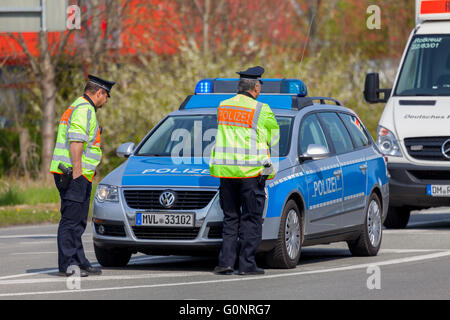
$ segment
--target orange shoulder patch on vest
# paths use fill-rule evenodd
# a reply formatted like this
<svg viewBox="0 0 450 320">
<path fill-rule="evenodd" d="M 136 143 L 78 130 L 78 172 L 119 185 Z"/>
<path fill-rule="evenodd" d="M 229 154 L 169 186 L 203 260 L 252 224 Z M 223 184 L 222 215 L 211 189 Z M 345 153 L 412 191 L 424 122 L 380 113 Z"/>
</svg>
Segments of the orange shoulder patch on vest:
<svg viewBox="0 0 450 320">
<path fill-rule="evenodd" d="M 223 105 L 219 106 L 218 113 L 218 125 L 226 125 L 242 127 L 251 128 L 254 114 L 255 110 L 253 109 L 241 107 L 233 106 L 227 106 Z"/>
<path fill-rule="evenodd" d="M 73 105 L 72 107 L 71 105 L 70 107 L 66 109 L 62 116 L 60 120 L 60 124 L 67 124 L 71 114 L 72 114 L 72 113 L 74 109 Z"/>
</svg>

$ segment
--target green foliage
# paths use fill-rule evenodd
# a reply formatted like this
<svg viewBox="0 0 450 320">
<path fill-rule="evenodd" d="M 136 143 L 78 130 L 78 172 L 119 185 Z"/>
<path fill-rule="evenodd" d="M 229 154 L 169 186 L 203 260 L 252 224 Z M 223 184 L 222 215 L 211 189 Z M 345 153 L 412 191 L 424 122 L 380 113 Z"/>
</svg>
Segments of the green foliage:
<svg viewBox="0 0 450 320">
<path fill-rule="evenodd" d="M 36 224 L 41 223 L 57 223 L 60 219 L 60 215 L 59 211 L 56 207 L 47 209 L 24 207 L 12 207 L 10 208 L 0 207 L 0 227 L 4 227 L 8 226 L 17 225 Z"/>
<path fill-rule="evenodd" d="M 46 186 L 37 184 L 26 180 L 21 181 L 9 182 L 6 180 L 0 180 L 0 206 L 23 205 L 21 204 L 33 205 L 45 203 L 59 203 L 59 194 L 55 186 L 51 185 Z"/>
<path fill-rule="evenodd" d="M 117 65 L 110 64 L 104 77 L 116 81 L 110 100 L 97 114 L 100 123 L 103 128 L 102 139 L 103 159 L 99 169 L 101 175 L 105 175 L 124 161 L 115 155 L 115 149 L 124 142 L 133 142 L 137 144 L 164 116 L 177 109 L 187 95 L 193 94 L 196 82 L 203 78 L 226 77 L 236 77 L 235 72 L 254 65 L 262 65 L 266 70 L 265 77 L 301 78 L 307 84 L 310 96 L 326 96 L 338 99 L 346 106 L 357 112 L 374 137 L 375 137 L 377 124 L 383 109 L 383 105 L 371 106 L 363 100 L 364 75 L 375 67 L 377 71 L 384 72 L 384 68 L 366 60 L 357 53 L 342 54 L 342 53 L 323 50 L 313 57 L 306 58 L 300 63 L 300 54 L 297 58 L 285 53 L 266 52 L 254 57 L 251 61 L 243 62 L 241 57 L 226 54 L 209 59 L 204 59 L 199 52 L 185 51 L 180 55 L 164 58 L 157 56 L 142 58 L 137 61 L 123 61 Z"/>
<path fill-rule="evenodd" d="M 0 176 L 4 175 L 9 169 L 14 167 L 18 165 L 18 157 L 20 152 L 19 147 L 19 136 L 14 130 L 10 129 L 0 129 Z"/>
</svg>

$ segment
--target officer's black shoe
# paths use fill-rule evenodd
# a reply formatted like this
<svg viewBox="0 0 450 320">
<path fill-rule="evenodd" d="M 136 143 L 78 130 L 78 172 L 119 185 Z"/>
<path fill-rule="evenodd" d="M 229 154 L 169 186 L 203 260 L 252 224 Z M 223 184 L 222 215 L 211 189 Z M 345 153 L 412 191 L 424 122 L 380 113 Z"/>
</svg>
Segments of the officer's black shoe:
<svg viewBox="0 0 450 320">
<path fill-rule="evenodd" d="M 241 271 L 237 272 L 237 274 L 242 276 L 251 275 L 261 275 L 265 274 L 265 273 L 264 269 L 260 268 L 255 269 L 257 270 L 251 271 L 246 271 L 248 272 Z"/>
<path fill-rule="evenodd" d="M 84 271 L 88 273 L 90 275 L 100 275 L 102 274 L 102 270 L 99 268 L 94 267 L 90 266 L 85 268 L 83 266 L 82 271 Z"/>
<path fill-rule="evenodd" d="M 67 271 L 64 272 L 60 271 L 59 274 L 60 276 L 64 276 L 68 277 L 72 276 L 81 277 L 88 277 L 88 275 L 89 275 L 87 271 L 81 269 L 77 269 L 79 270 L 79 272 L 72 268 L 68 268 Z"/>
<path fill-rule="evenodd" d="M 216 266 L 214 270 L 214 273 L 218 275 L 230 275 L 234 273 L 234 268 L 230 266 L 226 267 L 218 266 Z"/>
</svg>

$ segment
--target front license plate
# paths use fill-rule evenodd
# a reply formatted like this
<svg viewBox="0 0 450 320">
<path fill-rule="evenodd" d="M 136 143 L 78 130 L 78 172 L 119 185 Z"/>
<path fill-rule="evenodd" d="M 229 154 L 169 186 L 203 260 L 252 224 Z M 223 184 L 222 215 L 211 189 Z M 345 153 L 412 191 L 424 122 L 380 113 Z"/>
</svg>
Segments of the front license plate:
<svg viewBox="0 0 450 320">
<path fill-rule="evenodd" d="M 450 185 L 427 185 L 427 195 L 433 196 L 436 197 L 450 197 Z"/>
<path fill-rule="evenodd" d="M 177 214 L 171 213 L 136 213 L 136 226 L 149 226 L 172 227 L 194 227 L 194 213 L 175 213 Z"/>
</svg>

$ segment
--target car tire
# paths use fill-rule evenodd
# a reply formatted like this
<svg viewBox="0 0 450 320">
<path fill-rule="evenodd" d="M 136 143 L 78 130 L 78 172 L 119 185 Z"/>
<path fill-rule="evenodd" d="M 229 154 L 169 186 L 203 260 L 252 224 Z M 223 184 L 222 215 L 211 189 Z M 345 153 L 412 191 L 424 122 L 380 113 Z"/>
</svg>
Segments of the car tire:
<svg viewBox="0 0 450 320">
<path fill-rule="evenodd" d="M 301 215 L 295 200 L 289 200 L 283 210 L 283 213 L 281 217 L 278 237 L 274 248 L 266 254 L 266 264 L 271 268 L 280 268 L 287 269 L 296 267 L 300 258 L 303 232 L 303 227 Z"/>
<path fill-rule="evenodd" d="M 367 206 L 365 210 L 365 222 L 363 225 L 363 230 L 361 234 L 357 240 L 347 242 L 349 248 L 353 256 L 376 256 L 378 252 L 381 245 L 382 237 L 382 208 L 381 203 L 378 197 L 374 192 L 370 197 Z"/>
<path fill-rule="evenodd" d="M 384 226 L 389 229 L 405 229 L 409 221 L 411 209 L 407 207 L 389 207 L 388 210 L 386 219 L 384 223 Z"/>
<path fill-rule="evenodd" d="M 112 248 L 106 248 L 100 247 L 94 244 L 94 249 L 97 260 L 103 267 L 125 267 L 128 263 L 131 257 L 132 253 L 126 249 Z"/>
</svg>

